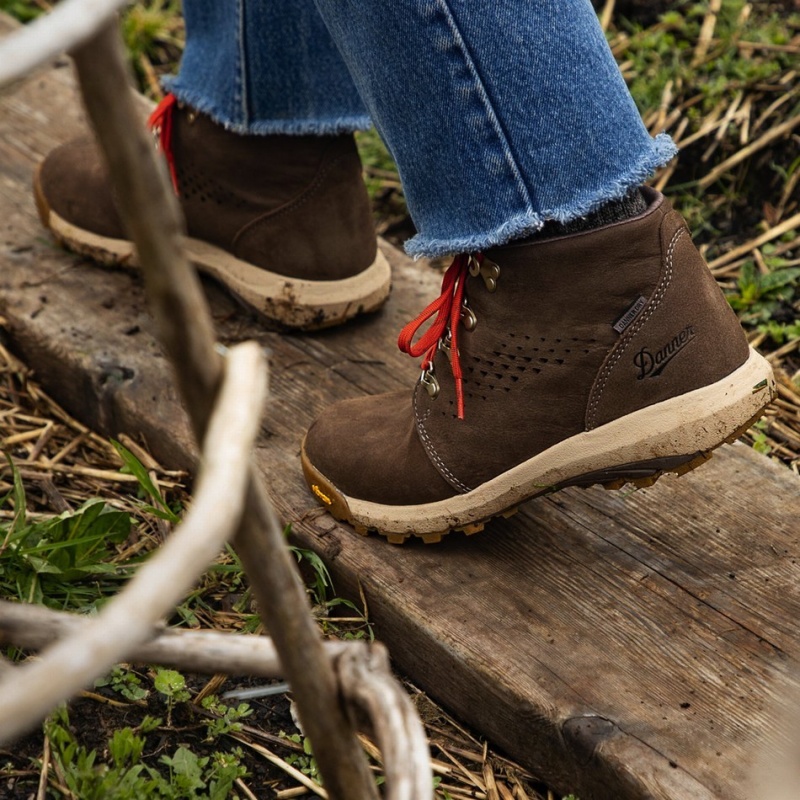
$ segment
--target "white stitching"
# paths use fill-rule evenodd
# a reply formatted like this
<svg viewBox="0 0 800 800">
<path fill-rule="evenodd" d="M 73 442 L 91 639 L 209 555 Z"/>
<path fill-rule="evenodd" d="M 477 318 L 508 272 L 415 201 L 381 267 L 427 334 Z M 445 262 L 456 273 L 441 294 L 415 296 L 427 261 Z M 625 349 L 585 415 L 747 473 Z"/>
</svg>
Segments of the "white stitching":
<svg viewBox="0 0 800 800">
<path fill-rule="evenodd" d="M 623 354 L 630 343 L 659 306 L 672 279 L 674 250 L 680 237 L 688 233 L 686 228 L 680 227 L 673 236 L 667 251 L 665 275 L 655 292 L 647 310 L 628 330 L 622 340 L 618 341 L 617 348 L 610 360 L 603 369 L 600 378 L 600 382 L 592 397 L 587 414 L 587 428 L 592 429 L 595 425 L 596 415 L 602 394 L 610 377 L 611 372 Z"/>
<path fill-rule="evenodd" d="M 424 420 L 430 415 L 430 409 L 428 409 L 424 419 L 420 417 L 417 404 L 417 392 L 415 388 L 413 399 L 414 412 L 417 423 L 417 429 L 422 441 L 427 454 L 434 464 L 446 479 L 457 489 L 462 492 L 467 492 L 471 491 L 469 487 L 459 480 L 446 466 L 437 452 L 424 426 Z"/>
</svg>

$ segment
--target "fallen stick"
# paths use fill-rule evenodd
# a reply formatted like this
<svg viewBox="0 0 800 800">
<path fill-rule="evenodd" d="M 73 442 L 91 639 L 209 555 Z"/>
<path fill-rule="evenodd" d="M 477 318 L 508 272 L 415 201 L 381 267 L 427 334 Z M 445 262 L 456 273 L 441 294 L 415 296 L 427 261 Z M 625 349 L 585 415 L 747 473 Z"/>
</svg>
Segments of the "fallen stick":
<svg viewBox="0 0 800 800">
<path fill-rule="evenodd" d="M 272 640 L 268 636 L 245 635 L 215 631 L 201 631 L 165 628 L 158 621 L 151 630 L 149 638 L 132 648 L 127 649 L 123 657 L 126 662 L 164 665 L 191 672 L 205 674 L 247 675 L 268 678 L 282 677 L 284 672 Z M 0 601 L 0 644 L 29 649 L 40 649 L 72 634 L 80 634 L 91 621 L 90 617 L 56 611 L 37 605 Z M 337 657 L 359 643 L 330 640 L 323 644 L 330 657 Z"/>
<path fill-rule="evenodd" d="M 727 252 L 707 264 L 712 272 L 716 275 L 725 273 L 724 267 L 731 262 L 780 236 L 784 233 L 800 225 L 800 213 L 797 213 L 759 236 Z"/>
<path fill-rule="evenodd" d="M 698 186 L 705 189 L 730 169 L 748 158 L 754 154 L 791 131 L 800 124 L 800 113 L 773 128 L 747 146 L 743 148 L 721 163 L 698 181 Z"/>
</svg>

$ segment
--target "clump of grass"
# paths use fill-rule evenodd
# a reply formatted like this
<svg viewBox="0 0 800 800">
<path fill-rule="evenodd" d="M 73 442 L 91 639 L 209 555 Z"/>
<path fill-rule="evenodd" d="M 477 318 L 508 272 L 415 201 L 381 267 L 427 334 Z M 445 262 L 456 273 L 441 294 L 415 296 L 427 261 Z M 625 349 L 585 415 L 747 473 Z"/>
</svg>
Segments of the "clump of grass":
<svg viewBox="0 0 800 800">
<path fill-rule="evenodd" d="M 112 561 L 116 554 L 115 546 L 123 543 L 130 533 L 131 521 L 127 513 L 107 506 L 101 499 L 89 499 L 74 511 L 68 511 L 47 519 L 29 519 L 25 512 L 25 501 L 18 472 L 13 470 L 17 512 L 11 522 L 0 527 L 3 543 L 0 552 L 0 592 L 4 598 L 13 598 L 23 602 L 42 604 L 55 608 L 82 611 L 92 610 L 117 591 L 121 580 L 129 576 L 134 564 L 117 565 Z M 1 509 L 9 498 L 8 494 L 0 502 Z"/>
<path fill-rule="evenodd" d="M 49 7 L 45 3 L 32 0 L 0 0 L 0 12 L 4 12 L 25 23 L 34 19 L 47 11 Z"/>
<path fill-rule="evenodd" d="M 132 5 L 123 12 L 121 24 L 123 39 L 141 89 L 152 98 L 160 98 L 162 94 L 158 77 L 166 71 L 172 71 L 183 50 L 185 37 L 180 0 L 147 0 Z"/>
</svg>

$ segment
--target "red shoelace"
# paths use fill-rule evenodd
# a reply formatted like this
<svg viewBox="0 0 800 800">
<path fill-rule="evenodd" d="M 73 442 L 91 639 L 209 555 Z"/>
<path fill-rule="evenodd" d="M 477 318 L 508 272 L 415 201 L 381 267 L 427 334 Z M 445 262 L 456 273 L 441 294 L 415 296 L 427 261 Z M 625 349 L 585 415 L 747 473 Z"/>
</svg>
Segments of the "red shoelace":
<svg viewBox="0 0 800 800">
<path fill-rule="evenodd" d="M 163 98 L 151 114 L 148 120 L 148 124 L 157 137 L 159 146 L 167 162 L 173 186 L 176 194 L 179 194 L 177 174 L 172 149 L 172 115 L 177 102 L 176 97 L 170 93 Z"/>
<path fill-rule="evenodd" d="M 458 333 L 464 295 L 465 283 L 472 258 L 479 264 L 483 259 L 482 254 L 461 254 L 456 256 L 443 276 L 441 295 L 430 304 L 413 320 L 404 327 L 398 336 L 398 346 L 400 350 L 414 357 L 424 356 L 420 366 L 424 371 L 431 366 L 440 341 L 446 336 L 449 326 L 450 336 L 450 360 L 452 373 L 454 377 L 458 419 L 464 419 L 463 376 L 460 361 L 458 342 Z M 415 344 L 412 340 L 422 325 L 436 314 L 431 325 Z"/>
</svg>

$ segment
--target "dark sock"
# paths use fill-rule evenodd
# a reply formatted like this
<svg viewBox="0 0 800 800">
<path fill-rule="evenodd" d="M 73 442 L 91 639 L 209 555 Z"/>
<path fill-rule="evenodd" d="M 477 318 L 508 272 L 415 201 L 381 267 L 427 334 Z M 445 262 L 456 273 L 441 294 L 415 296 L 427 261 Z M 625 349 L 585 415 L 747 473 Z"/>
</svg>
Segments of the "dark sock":
<svg viewBox="0 0 800 800">
<path fill-rule="evenodd" d="M 631 190 L 623 197 L 609 202 L 587 215 L 565 223 L 550 220 L 538 231 L 525 239 L 531 241 L 576 233 L 601 227 L 612 223 L 626 220 L 642 214 L 647 208 L 647 203 L 638 187 Z"/>
</svg>

